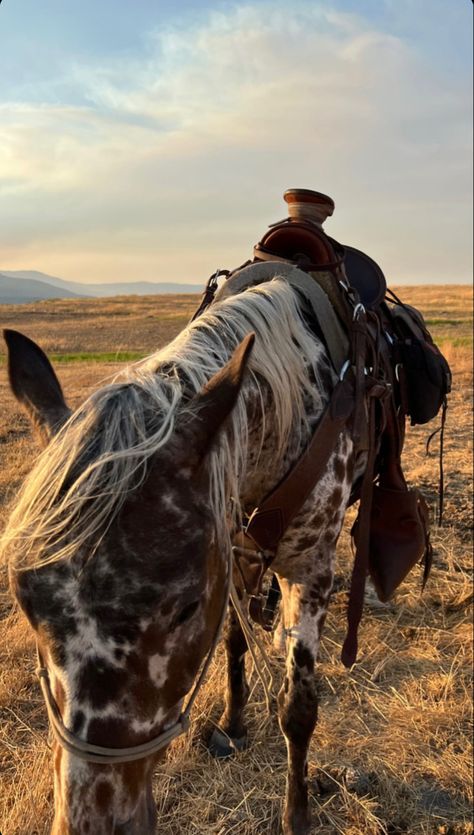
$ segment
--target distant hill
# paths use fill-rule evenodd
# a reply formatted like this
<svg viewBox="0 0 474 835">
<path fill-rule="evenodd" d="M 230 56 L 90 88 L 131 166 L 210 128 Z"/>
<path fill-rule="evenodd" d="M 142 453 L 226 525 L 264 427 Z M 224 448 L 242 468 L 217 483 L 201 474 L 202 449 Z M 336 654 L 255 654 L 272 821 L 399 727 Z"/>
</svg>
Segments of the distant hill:
<svg viewBox="0 0 474 835">
<path fill-rule="evenodd" d="M 4 277 L 14 280 L 18 290 L 17 303 L 22 292 L 21 288 L 24 282 L 32 282 L 44 284 L 56 289 L 53 296 L 44 296 L 40 298 L 52 298 L 77 296 L 90 297 L 108 297 L 118 295 L 142 295 L 192 293 L 198 293 L 202 292 L 204 284 L 182 284 L 174 282 L 118 282 L 98 284 L 92 284 L 69 281 L 37 271 L 11 271 L 5 270 L 0 273 Z M 4 301 L 3 297 L 0 291 L 0 301 Z M 62 291 L 58 295 L 57 290 Z"/>
<path fill-rule="evenodd" d="M 66 288 L 59 288 L 43 281 L 30 278 L 26 278 L 18 279 L 5 274 L 0 273 L 0 303 L 7 304 L 15 304 L 31 302 L 42 300 L 62 298 L 79 298 L 80 295 Z"/>
</svg>

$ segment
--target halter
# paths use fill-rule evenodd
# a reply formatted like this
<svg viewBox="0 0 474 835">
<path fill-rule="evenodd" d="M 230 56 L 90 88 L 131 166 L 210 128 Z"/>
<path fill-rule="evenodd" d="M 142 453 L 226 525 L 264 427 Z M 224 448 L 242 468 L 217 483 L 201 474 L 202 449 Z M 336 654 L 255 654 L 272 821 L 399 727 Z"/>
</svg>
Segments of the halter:
<svg viewBox="0 0 474 835">
<path fill-rule="evenodd" d="M 215 652 L 223 627 L 232 590 L 232 551 L 230 547 L 227 567 L 228 571 L 221 615 L 210 649 L 186 706 L 175 723 L 155 737 L 144 743 L 133 746 L 121 748 L 95 745 L 83 740 L 69 730 L 64 724 L 60 710 L 52 692 L 48 673 L 37 645 L 38 667 L 36 671 L 44 698 L 53 735 L 62 748 L 83 761 L 105 765 L 132 762 L 156 753 L 168 746 L 170 742 L 182 734 L 187 732 L 190 726 L 190 714 Z"/>
</svg>

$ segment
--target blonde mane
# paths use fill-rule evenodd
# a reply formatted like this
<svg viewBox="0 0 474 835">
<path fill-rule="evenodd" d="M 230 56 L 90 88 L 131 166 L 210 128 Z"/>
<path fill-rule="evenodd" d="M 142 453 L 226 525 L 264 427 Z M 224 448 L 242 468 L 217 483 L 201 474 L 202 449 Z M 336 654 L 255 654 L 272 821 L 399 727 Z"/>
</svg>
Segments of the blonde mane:
<svg viewBox="0 0 474 835">
<path fill-rule="evenodd" d="M 202 316 L 185 328 L 169 345 L 121 373 L 114 381 L 95 392 L 80 406 L 41 454 L 23 486 L 1 541 L 2 553 L 19 568 L 81 556 L 81 561 L 92 557 L 129 494 L 144 481 L 150 460 L 172 438 L 177 422 L 193 416 L 193 396 L 227 360 L 245 335 L 254 330 L 256 337 L 246 381 L 225 430 L 210 452 L 210 504 L 220 536 L 227 537 L 229 501 L 234 496 L 233 513 L 238 517 L 240 486 L 245 477 L 249 427 L 247 404 L 249 394 L 260 399 L 263 417 L 270 396 L 272 429 L 278 449 L 284 453 L 293 434 L 307 431 L 305 401 L 309 396 L 318 408 L 321 404 L 317 367 L 322 346 L 304 324 L 295 293 L 284 279 L 278 278 L 211 306 Z M 260 443 L 264 440 L 266 426 L 262 419 Z"/>
</svg>

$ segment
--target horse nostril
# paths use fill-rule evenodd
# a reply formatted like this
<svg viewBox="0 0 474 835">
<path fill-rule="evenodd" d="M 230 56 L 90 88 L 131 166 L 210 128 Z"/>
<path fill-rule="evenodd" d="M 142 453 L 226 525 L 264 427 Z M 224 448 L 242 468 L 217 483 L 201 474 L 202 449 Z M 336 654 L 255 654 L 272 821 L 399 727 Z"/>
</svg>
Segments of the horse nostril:
<svg viewBox="0 0 474 835">
<path fill-rule="evenodd" d="M 110 835 L 154 835 L 156 828 L 156 807 L 150 785 L 145 787 L 145 790 L 130 818 L 126 821 L 120 821 L 115 818 L 113 829 Z"/>
</svg>

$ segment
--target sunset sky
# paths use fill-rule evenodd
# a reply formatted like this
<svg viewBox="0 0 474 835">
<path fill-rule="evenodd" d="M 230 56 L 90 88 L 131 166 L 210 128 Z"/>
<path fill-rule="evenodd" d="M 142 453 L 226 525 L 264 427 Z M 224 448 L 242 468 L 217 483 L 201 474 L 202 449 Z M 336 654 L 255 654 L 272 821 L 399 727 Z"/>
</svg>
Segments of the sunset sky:
<svg viewBox="0 0 474 835">
<path fill-rule="evenodd" d="M 472 277 L 472 1 L 466 0 L 285 0 L 205 3 L 188 0 L 3 0 L 0 6 L 0 270 L 33 269 L 79 281 L 133 280 L 202 282 L 218 267 L 235 267 L 247 258 L 268 224 L 286 216 L 282 193 L 288 187 L 316 188 L 335 198 L 336 212 L 326 226 L 328 233 L 373 255 L 392 282 L 467 282 Z"/>
</svg>

